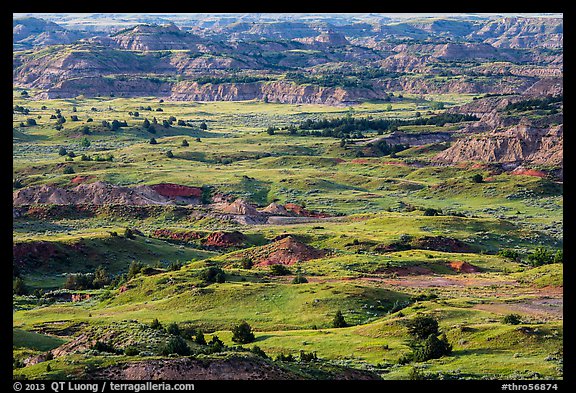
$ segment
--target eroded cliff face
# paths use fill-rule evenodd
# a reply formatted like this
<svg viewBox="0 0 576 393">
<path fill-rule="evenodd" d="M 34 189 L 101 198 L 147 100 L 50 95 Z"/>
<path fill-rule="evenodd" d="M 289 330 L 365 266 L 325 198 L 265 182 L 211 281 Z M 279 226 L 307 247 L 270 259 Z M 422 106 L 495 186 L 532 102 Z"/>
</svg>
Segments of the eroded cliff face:
<svg viewBox="0 0 576 393">
<path fill-rule="evenodd" d="M 467 161 L 478 161 L 490 163 L 525 164 L 556 166 L 562 167 L 563 163 L 563 124 L 542 128 L 538 128 L 522 123 L 502 131 L 494 131 L 478 135 L 474 135 L 457 140 L 452 146 L 436 155 L 433 159 L 438 162 L 452 164 Z"/>
<path fill-rule="evenodd" d="M 478 30 L 471 34 L 471 38 L 477 38 L 496 47 L 503 48 L 531 48 L 535 47 L 560 48 L 563 46 L 563 22 L 562 18 L 535 18 L 507 17 L 487 24 Z"/>
<path fill-rule="evenodd" d="M 274 82 L 235 83 L 215 84 L 199 84 L 195 82 L 184 82 L 176 84 L 173 88 L 170 96 L 171 100 L 191 101 L 234 101 L 258 99 L 273 102 L 296 104 L 316 104 L 343 105 L 356 102 L 362 99 L 382 99 L 387 97 L 385 90 L 374 90 L 365 88 L 347 89 L 336 87 L 325 87 L 309 85 L 301 85 L 290 82 L 278 81 Z"/>
</svg>

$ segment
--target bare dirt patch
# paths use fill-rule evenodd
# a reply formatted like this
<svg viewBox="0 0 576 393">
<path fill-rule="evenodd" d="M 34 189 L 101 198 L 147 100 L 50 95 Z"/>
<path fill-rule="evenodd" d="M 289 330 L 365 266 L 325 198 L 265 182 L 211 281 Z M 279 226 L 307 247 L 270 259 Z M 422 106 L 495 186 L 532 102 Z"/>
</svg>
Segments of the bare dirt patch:
<svg viewBox="0 0 576 393">
<path fill-rule="evenodd" d="M 238 231 L 230 232 L 226 232 L 218 231 L 210 234 L 203 242 L 204 246 L 217 247 L 230 247 L 241 246 L 245 245 L 247 240 L 246 236 L 242 233 Z"/>
<path fill-rule="evenodd" d="M 448 264 L 448 265 L 451 269 L 459 273 L 473 273 L 478 272 L 481 270 L 480 269 L 467 262 L 459 261 L 453 261 Z"/>
<path fill-rule="evenodd" d="M 292 265 L 298 262 L 321 258 L 328 253 L 324 250 L 320 250 L 310 246 L 298 240 L 291 236 L 285 236 L 269 244 L 251 249 L 246 251 L 243 256 L 251 259 L 257 265 L 268 265 L 277 264 Z"/>
</svg>

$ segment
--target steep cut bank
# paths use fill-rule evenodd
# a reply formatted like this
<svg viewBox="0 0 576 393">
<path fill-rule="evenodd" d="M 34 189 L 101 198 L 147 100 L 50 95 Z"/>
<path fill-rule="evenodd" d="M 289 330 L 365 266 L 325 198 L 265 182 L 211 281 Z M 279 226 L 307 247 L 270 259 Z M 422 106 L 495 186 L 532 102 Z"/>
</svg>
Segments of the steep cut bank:
<svg viewBox="0 0 576 393">
<path fill-rule="evenodd" d="M 46 185 L 29 187 L 18 190 L 13 193 L 13 205 L 53 204 L 58 205 L 83 204 L 100 205 L 110 204 L 133 205 L 163 205 L 180 203 L 185 204 L 197 204 L 201 203 L 202 188 L 168 184 L 159 184 L 151 186 L 138 186 L 133 188 L 113 185 L 105 182 L 98 181 L 93 183 L 83 183 L 73 188 L 67 189 Z"/>
<path fill-rule="evenodd" d="M 90 372 L 86 376 L 91 379 L 100 380 L 106 379 L 111 380 L 295 380 L 318 379 L 351 380 L 377 380 L 382 379 L 375 374 L 365 371 L 333 366 L 329 372 L 314 367 L 314 373 L 306 374 L 306 367 L 298 373 L 287 368 L 283 368 L 269 360 L 263 359 L 256 356 L 234 354 L 223 358 L 205 358 L 201 359 L 191 358 L 140 361 L 116 365 Z"/>
<path fill-rule="evenodd" d="M 435 161 L 451 164 L 468 161 L 478 161 L 491 163 L 528 164 L 559 166 L 563 166 L 563 124 L 544 128 L 537 128 L 523 124 L 519 124 L 503 131 L 497 130 L 483 134 L 466 137 L 458 140 L 450 147 L 434 157 Z"/>
</svg>

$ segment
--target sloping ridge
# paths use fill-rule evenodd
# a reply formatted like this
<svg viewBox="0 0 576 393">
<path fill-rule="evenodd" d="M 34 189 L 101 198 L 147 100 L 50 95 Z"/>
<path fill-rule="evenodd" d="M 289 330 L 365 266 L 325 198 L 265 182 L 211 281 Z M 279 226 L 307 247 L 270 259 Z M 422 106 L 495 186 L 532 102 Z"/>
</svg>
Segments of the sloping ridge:
<svg viewBox="0 0 576 393">
<path fill-rule="evenodd" d="M 298 372 L 278 365 L 269 360 L 248 354 L 229 354 L 225 357 L 197 359 L 188 357 L 175 359 L 163 359 L 129 362 L 95 370 L 87 373 L 86 378 L 98 380 L 106 379 L 113 380 L 294 380 L 317 379 L 319 370 L 314 373 Z M 380 380 L 381 378 L 374 372 L 342 366 L 338 366 L 328 370 L 321 370 L 321 379 L 348 380 Z"/>
<path fill-rule="evenodd" d="M 98 379 L 155 380 L 277 380 L 300 379 L 297 374 L 288 372 L 269 362 L 254 356 L 248 357 L 241 357 L 237 355 L 222 359 L 213 359 L 207 362 L 200 359 L 186 358 L 163 360 L 139 361 L 113 366 L 90 373 L 90 378 Z"/>
<path fill-rule="evenodd" d="M 91 204 L 95 205 L 114 204 L 130 205 L 169 204 L 174 204 L 177 202 L 186 202 L 192 204 L 199 203 L 199 198 L 189 190 L 176 188 L 179 191 L 172 195 L 161 188 L 159 193 L 153 186 L 139 186 L 132 188 L 115 185 L 100 181 L 92 183 L 84 183 L 69 189 L 60 188 L 49 185 L 34 186 L 18 190 L 13 193 L 13 205 L 52 204 L 64 205 L 73 204 Z M 188 196 L 181 196 L 182 193 Z"/>
</svg>

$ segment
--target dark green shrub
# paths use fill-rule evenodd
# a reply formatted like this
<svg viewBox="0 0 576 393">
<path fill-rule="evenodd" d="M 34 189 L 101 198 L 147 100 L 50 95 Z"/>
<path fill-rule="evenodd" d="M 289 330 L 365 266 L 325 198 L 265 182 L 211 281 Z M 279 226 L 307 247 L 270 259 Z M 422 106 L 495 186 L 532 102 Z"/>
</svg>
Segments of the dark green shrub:
<svg viewBox="0 0 576 393">
<path fill-rule="evenodd" d="M 413 351 L 413 360 L 417 362 L 421 362 L 442 357 L 443 356 L 451 354 L 452 350 L 452 346 L 444 335 L 437 336 L 431 333 L 425 340 L 419 340 L 413 341 L 410 345 Z"/>
<path fill-rule="evenodd" d="M 143 270 L 144 266 L 141 262 L 133 261 L 132 261 L 129 267 L 127 275 L 127 279 L 129 280 L 137 276 Z"/>
<path fill-rule="evenodd" d="M 439 215 L 439 211 L 436 209 L 432 208 L 428 208 L 424 210 L 424 216 L 437 216 Z"/>
<path fill-rule="evenodd" d="M 556 260 L 556 254 L 551 250 L 546 249 L 543 247 L 537 247 L 532 253 L 528 255 L 527 259 L 529 264 L 536 267 L 539 266 L 552 263 Z"/>
<path fill-rule="evenodd" d="M 497 255 L 502 256 L 502 257 L 516 261 L 518 261 L 520 260 L 520 256 L 518 252 L 514 250 L 508 249 L 503 249 L 498 251 Z"/>
<path fill-rule="evenodd" d="M 482 175 L 480 174 L 476 174 L 471 177 L 472 182 L 477 183 L 482 183 L 484 180 Z"/>
<path fill-rule="evenodd" d="M 291 274 L 291 272 L 285 265 L 279 264 L 274 264 L 269 266 L 272 274 L 277 276 L 281 276 Z"/>
<path fill-rule="evenodd" d="M 188 356 L 191 352 L 189 346 L 183 338 L 179 336 L 171 336 L 161 350 L 161 354 L 165 356 L 172 354 L 176 354 L 184 356 Z"/>
<path fill-rule="evenodd" d="M 275 359 L 275 361 L 292 362 L 296 361 L 295 357 L 291 354 L 285 355 L 283 353 L 279 353 Z"/>
<path fill-rule="evenodd" d="M 180 336 L 186 339 L 193 340 L 193 338 L 197 333 L 196 329 L 194 327 L 190 326 L 181 326 L 179 327 L 180 331 Z"/>
<path fill-rule="evenodd" d="M 259 356 L 263 358 L 268 359 L 269 358 L 267 354 L 259 347 L 254 345 L 250 351 L 258 356 Z"/>
<path fill-rule="evenodd" d="M 238 325 L 234 326 L 232 329 L 233 336 L 232 337 L 232 341 L 242 344 L 253 342 L 255 339 L 251 326 L 245 321 L 243 321 Z"/>
<path fill-rule="evenodd" d="M 412 319 L 405 322 L 408 329 L 408 333 L 413 337 L 417 339 L 425 339 L 432 335 L 438 336 L 439 332 L 439 326 L 437 321 L 433 317 L 423 316 L 417 316 Z"/>
<path fill-rule="evenodd" d="M 17 178 L 13 180 L 13 188 L 19 189 L 20 188 L 24 187 L 22 180 Z"/>
<path fill-rule="evenodd" d="M 135 238 L 135 234 L 133 230 L 130 228 L 125 228 L 124 235 L 124 237 L 129 239 L 133 239 Z"/>
<path fill-rule="evenodd" d="M 194 340 L 195 343 L 201 345 L 207 345 L 203 332 L 200 330 L 199 329 L 196 333 L 196 336 Z"/>
<path fill-rule="evenodd" d="M 241 261 L 241 265 L 243 269 L 251 269 L 253 266 L 253 262 L 251 259 L 247 258 L 243 258 Z"/>
<path fill-rule="evenodd" d="M 306 283 L 309 281 L 302 275 L 297 275 L 292 279 L 291 283 L 296 284 Z"/>
<path fill-rule="evenodd" d="M 340 328 L 348 326 L 347 322 L 346 322 L 342 313 L 339 309 L 336 313 L 332 323 L 332 326 L 336 328 Z"/>
<path fill-rule="evenodd" d="M 118 351 L 110 344 L 105 342 L 97 341 L 96 342 L 91 349 L 95 350 L 99 352 L 113 353 L 117 353 Z"/>
<path fill-rule="evenodd" d="M 309 362 L 315 360 L 317 360 L 317 357 L 316 352 L 307 353 L 303 350 L 300 350 L 300 361 L 303 362 Z"/>
<path fill-rule="evenodd" d="M 13 279 L 13 294 L 16 295 L 26 295 L 28 291 L 26 287 L 22 278 L 18 277 L 17 277 Z"/>
<path fill-rule="evenodd" d="M 516 314 L 508 314 L 503 318 L 502 322 L 506 324 L 517 325 L 521 323 L 521 319 L 520 315 Z"/>
<path fill-rule="evenodd" d="M 176 323 L 172 323 L 168 325 L 166 329 L 167 333 L 178 336 L 180 336 L 180 330 L 177 324 Z"/>
<path fill-rule="evenodd" d="M 157 330 L 159 330 L 163 329 L 163 327 L 161 323 L 159 322 L 157 318 L 155 318 L 152 322 L 150 326 L 150 328 Z"/>
<path fill-rule="evenodd" d="M 200 272 L 200 278 L 205 281 L 208 282 L 212 283 L 216 282 L 220 283 L 225 282 L 225 273 L 222 269 L 218 267 L 211 266 L 207 268 L 206 268 Z"/>
<path fill-rule="evenodd" d="M 137 356 L 139 353 L 140 352 L 137 347 L 130 345 L 124 349 L 124 354 L 128 356 Z"/>
<path fill-rule="evenodd" d="M 217 337 L 219 336 L 214 335 L 211 340 L 208 344 L 209 348 L 209 353 L 216 353 L 221 352 L 225 350 L 225 346 L 223 342 Z"/>
</svg>

